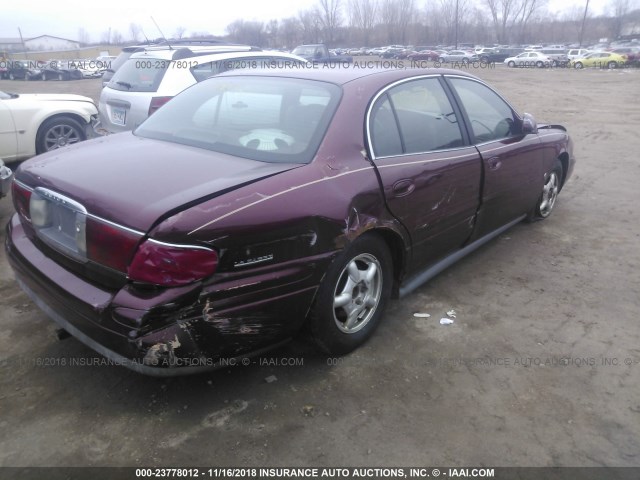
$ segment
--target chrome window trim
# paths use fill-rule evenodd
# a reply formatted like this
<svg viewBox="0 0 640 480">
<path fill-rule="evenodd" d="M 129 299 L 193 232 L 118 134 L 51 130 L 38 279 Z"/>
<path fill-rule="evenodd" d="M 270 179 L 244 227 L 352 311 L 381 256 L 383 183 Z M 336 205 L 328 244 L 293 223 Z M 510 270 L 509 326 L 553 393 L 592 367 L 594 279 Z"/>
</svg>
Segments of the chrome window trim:
<svg viewBox="0 0 640 480">
<path fill-rule="evenodd" d="M 374 161 L 378 159 L 404 156 L 409 155 L 424 154 L 424 153 L 444 151 L 445 150 L 437 150 L 425 152 L 415 152 L 408 154 L 403 154 L 387 156 L 376 156 L 373 146 L 371 135 L 370 117 L 373 107 L 381 96 L 387 93 L 387 91 L 396 86 L 405 83 L 417 80 L 442 77 L 442 74 L 438 73 L 436 74 L 430 74 L 418 75 L 396 81 L 386 86 L 377 93 L 370 102 L 366 112 L 366 128 L 367 142 L 371 156 L 371 160 Z"/>
</svg>

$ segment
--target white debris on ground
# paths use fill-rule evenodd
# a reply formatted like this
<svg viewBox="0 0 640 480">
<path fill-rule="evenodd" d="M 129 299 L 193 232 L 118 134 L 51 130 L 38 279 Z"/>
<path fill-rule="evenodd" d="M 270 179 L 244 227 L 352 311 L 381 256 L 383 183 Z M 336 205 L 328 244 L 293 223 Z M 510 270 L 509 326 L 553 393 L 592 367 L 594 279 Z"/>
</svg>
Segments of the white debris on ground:
<svg viewBox="0 0 640 480">
<path fill-rule="evenodd" d="M 454 323 L 454 320 L 450 318 L 441 318 L 440 320 L 440 324 L 443 325 L 449 325 Z"/>
<path fill-rule="evenodd" d="M 431 315 L 427 313 L 414 313 L 414 317 L 423 318 L 429 318 Z"/>
<path fill-rule="evenodd" d="M 448 317 L 452 318 L 456 318 L 456 311 L 453 309 L 450 310 L 446 312 L 446 313 Z"/>
</svg>

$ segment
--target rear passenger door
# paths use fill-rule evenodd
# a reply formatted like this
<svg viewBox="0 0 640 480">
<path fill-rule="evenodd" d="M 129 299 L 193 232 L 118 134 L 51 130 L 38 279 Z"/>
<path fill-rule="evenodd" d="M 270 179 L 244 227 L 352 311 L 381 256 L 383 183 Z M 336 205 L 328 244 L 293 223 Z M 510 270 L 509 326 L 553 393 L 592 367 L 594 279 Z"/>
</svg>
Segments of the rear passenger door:
<svg viewBox="0 0 640 480">
<path fill-rule="evenodd" d="M 471 234 L 474 218 L 479 201 L 481 176 L 481 161 L 477 150 L 469 144 L 467 135 L 460 122 L 460 113 L 452 103 L 441 76 L 435 75 L 416 78 L 392 84 L 378 94 L 368 112 L 367 127 L 370 154 L 380 176 L 388 208 L 405 226 L 411 235 L 413 246 L 413 267 L 419 268 L 460 247 Z"/>
</svg>

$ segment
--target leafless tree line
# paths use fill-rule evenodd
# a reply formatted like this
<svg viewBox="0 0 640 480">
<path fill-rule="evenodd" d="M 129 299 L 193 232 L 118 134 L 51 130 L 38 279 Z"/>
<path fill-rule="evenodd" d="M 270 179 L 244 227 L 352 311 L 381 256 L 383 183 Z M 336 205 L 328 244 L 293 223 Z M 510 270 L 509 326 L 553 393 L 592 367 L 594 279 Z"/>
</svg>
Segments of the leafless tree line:
<svg viewBox="0 0 640 480">
<path fill-rule="evenodd" d="M 324 42 L 331 46 L 372 46 L 392 44 L 434 45 L 466 42 L 503 44 L 545 42 L 577 42 L 585 7 L 570 9 L 560 16 L 549 14 L 547 0 L 427 0 L 426 4 L 415 0 L 319 0 L 315 7 L 298 12 L 295 16 L 266 23 L 237 20 L 228 26 L 227 33 L 234 41 L 278 48 L 294 46 L 298 44 Z M 626 22 L 636 21 L 640 26 L 640 11 L 632 11 L 637 0 L 611 0 L 608 13 L 597 17 L 587 10 L 584 39 L 594 42 L 603 37 L 616 38 L 622 33 Z"/>
<path fill-rule="evenodd" d="M 547 0 L 318 0 L 315 6 L 283 19 L 273 19 L 266 22 L 238 19 L 227 26 L 227 40 L 270 48 L 290 48 L 298 44 L 323 42 L 331 46 L 376 46 L 392 44 L 433 45 L 461 43 L 465 42 L 511 44 L 547 42 L 560 43 L 574 43 L 582 35 L 586 44 L 604 37 L 616 39 L 624 32 L 625 25 L 635 25 L 640 29 L 640 10 L 635 10 L 640 0 L 611 0 L 606 14 L 595 17 L 587 8 L 584 25 L 585 7 L 574 7 L 559 15 L 549 13 Z M 102 34 L 102 42 L 118 44 L 128 41 L 136 42 L 147 38 L 141 28 L 132 22 L 127 36 L 110 29 Z M 180 26 L 173 34 L 172 38 L 183 38 L 188 30 Z M 82 28 L 78 33 L 80 42 L 86 44 L 87 34 Z M 211 36 L 206 32 L 189 32 L 190 37 Z"/>
</svg>

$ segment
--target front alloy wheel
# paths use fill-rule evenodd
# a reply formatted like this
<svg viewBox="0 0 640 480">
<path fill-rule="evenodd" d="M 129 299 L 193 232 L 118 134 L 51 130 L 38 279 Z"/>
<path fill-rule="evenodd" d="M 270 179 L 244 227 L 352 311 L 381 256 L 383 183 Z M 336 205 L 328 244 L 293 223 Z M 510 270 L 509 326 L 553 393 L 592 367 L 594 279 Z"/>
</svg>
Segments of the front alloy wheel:
<svg viewBox="0 0 640 480">
<path fill-rule="evenodd" d="M 545 180 L 541 194 L 532 212 L 528 215 L 527 220 L 531 221 L 544 219 L 550 216 L 555 206 L 561 186 L 563 171 L 561 163 L 557 161 L 552 170 L 545 176 Z"/>
<path fill-rule="evenodd" d="M 55 117 L 50 119 L 43 123 L 38 132 L 36 142 L 36 149 L 38 154 L 63 147 L 75 143 L 85 140 L 86 136 L 82 126 L 71 117 Z"/>
</svg>

